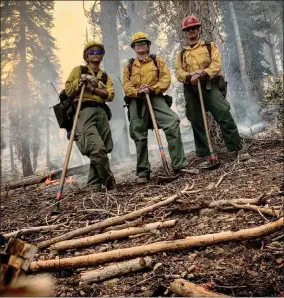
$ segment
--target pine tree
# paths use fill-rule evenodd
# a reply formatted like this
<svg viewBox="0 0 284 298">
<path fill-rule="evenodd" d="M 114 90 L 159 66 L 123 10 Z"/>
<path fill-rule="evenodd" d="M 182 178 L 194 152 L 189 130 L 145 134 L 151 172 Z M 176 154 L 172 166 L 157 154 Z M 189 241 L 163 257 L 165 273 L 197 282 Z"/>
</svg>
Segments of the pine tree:
<svg viewBox="0 0 284 298">
<path fill-rule="evenodd" d="M 9 95 L 12 109 L 10 116 L 11 127 L 14 132 L 13 138 L 15 147 L 22 164 L 23 172 L 23 177 L 28 176 L 33 174 L 36 167 L 36 161 L 40 144 L 41 132 L 41 128 L 39 124 L 42 120 L 43 111 L 46 107 L 43 103 L 42 92 L 47 82 L 48 75 L 45 77 L 38 75 L 37 69 L 41 69 L 42 73 L 48 73 L 50 69 L 57 69 L 53 62 L 52 58 L 54 55 L 55 41 L 50 34 L 50 30 L 53 25 L 53 19 L 52 12 L 54 5 L 54 1 L 1 1 L 1 45 L 3 50 L 2 55 L 3 65 L 10 70 L 10 74 L 6 82 L 6 86 L 10 91 Z M 31 159 L 31 149 L 33 153 L 33 160 L 34 168 L 33 170 Z M 55 70 L 56 78 L 58 77 L 57 70 Z M 49 60 L 47 64 L 42 63 Z"/>
</svg>

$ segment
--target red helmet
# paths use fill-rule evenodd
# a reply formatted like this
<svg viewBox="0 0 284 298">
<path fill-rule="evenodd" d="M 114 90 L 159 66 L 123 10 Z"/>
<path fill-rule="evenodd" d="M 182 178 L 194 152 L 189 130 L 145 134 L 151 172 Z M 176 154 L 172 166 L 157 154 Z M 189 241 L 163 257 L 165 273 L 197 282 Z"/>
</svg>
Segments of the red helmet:
<svg viewBox="0 0 284 298">
<path fill-rule="evenodd" d="M 183 31 L 187 28 L 193 26 L 201 26 L 200 20 L 197 17 L 193 16 L 188 16 L 183 20 L 182 31 Z"/>
</svg>

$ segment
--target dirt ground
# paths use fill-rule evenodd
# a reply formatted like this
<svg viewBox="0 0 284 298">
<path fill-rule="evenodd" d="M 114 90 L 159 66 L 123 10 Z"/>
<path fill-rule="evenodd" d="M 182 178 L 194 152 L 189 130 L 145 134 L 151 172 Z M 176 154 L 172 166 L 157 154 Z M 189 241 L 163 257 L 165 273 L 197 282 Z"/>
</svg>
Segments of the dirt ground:
<svg viewBox="0 0 284 298">
<path fill-rule="evenodd" d="M 223 210 L 203 208 L 209 203 L 220 199 L 255 198 L 264 193 L 262 204 L 280 211 L 283 215 L 283 161 L 280 157 L 284 141 L 273 137 L 258 140 L 246 139 L 246 148 L 251 156 L 247 161 L 241 162 L 223 152 L 218 155 L 222 163 L 219 168 L 211 171 L 203 170 L 197 175 L 183 174 L 175 181 L 168 183 L 157 183 L 158 173 L 163 172 L 161 168 L 154 169 L 152 183 L 142 186 L 135 184 L 133 171 L 117 174 L 118 194 L 95 196 L 81 189 L 86 177 L 73 177 L 73 182 L 66 185 L 61 207 L 63 212 L 59 217 L 50 219 L 48 215 L 55 201 L 56 186 L 36 185 L 3 193 L 1 200 L 1 233 L 6 233 L 23 228 L 51 224 L 64 224 L 56 230 L 23 234 L 20 238 L 28 242 L 35 244 L 74 229 L 88 225 L 116 215 L 122 215 L 154 203 L 145 199 L 159 195 L 164 198 L 179 192 L 188 184 L 199 192 L 185 196 L 181 195 L 175 203 L 158 209 L 143 216 L 143 224 L 163 220 L 177 219 L 177 223 L 174 227 L 155 230 L 151 233 L 143 234 L 138 237 L 130 237 L 105 243 L 87 248 L 69 250 L 60 253 L 46 249 L 36 255 L 36 260 L 44 260 L 82 255 L 147 244 L 160 241 L 180 239 L 190 236 L 201 235 L 226 231 L 232 231 L 259 226 L 277 219 L 257 212 L 240 209 Z M 168 286 L 175 278 L 183 278 L 197 284 L 208 284 L 212 291 L 232 296 L 284 296 L 284 239 L 282 229 L 268 236 L 248 241 L 240 241 L 170 252 L 163 252 L 151 255 L 155 267 L 138 273 L 132 273 L 99 283 L 83 284 L 80 280 L 80 272 L 102 266 L 51 271 L 56 281 L 56 296 L 66 297 L 79 296 L 174 296 Z M 198 159 L 191 152 L 188 156 L 189 168 L 198 166 Z M 192 265 L 196 265 L 193 271 L 188 270 Z M 98 211 L 91 211 L 87 209 L 101 209 Z"/>
</svg>

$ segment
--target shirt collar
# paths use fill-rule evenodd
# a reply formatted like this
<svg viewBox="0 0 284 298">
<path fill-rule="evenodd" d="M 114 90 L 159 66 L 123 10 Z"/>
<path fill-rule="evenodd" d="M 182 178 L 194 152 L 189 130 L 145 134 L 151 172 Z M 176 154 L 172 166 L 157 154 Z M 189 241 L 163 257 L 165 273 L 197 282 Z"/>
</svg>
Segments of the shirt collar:
<svg viewBox="0 0 284 298">
<path fill-rule="evenodd" d="M 192 50 L 196 48 L 205 44 L 205 42 L 201 40 L 199 40 L 196 45 L 192 48 L 188 45 L 184 46 L 184 49 L 187 50 Z"/>
<path fill-rule="evenodd" d="M 136 57 L 133 63 L 134 65 L 138 66 L 142 65 L 141 64 L 138 59 L 137 57 Z M 147 62 L 151 61 L 151 58 L 149 54 L 148 57 L 146 57 L 142 63 L 147 63 Z"/>
</svg>

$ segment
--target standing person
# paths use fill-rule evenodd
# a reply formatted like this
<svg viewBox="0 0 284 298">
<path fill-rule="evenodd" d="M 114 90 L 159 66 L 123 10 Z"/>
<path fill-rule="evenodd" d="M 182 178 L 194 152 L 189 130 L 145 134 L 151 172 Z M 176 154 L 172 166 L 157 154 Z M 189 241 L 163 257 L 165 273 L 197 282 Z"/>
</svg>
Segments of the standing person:
<svg viewBox="0 0 284 298">
<path fill-rule="evenodd" d="M 153 55 L 149 55 L 151 42 L 146 34 L 142 32 L 138 32 L 133 35 L 131 45 L 136 54 L 136 59 L 132 58 L 124 68 L 123 73 L 123 87 L 129 105 L 130 121 L 130 136 L 135 142 L 137 153 L 137 181 L 139 184 L 148 183 L 150 176 L 150 164 L 148 158 L 148 125 L 150 117 L 145 97 L 145 93 L 149 94 L 158 126 L 164 131 L 168 143 L 168 147 L 172 163 L 172 168 L 177 172 L 187 166 L 179 125 L 180 121 L 178 116 L 171 110 L 165 100 L 163 94 L 169 87 L 171 82 L 169 69 L 164 60 L 159 56 Z"/>
<path fill-rule="evenodd" d="M 230 112 L 230 104 L 225 100 L 224 93 L 225 86 L 223 78 L 220 74 L 221 70 L 221 57 L 218 49 L 214 42 L 205 42 L 199 39 L 201 24 L 198 18 L 194 16 L 189 16 L 184 19 L 182 30 L 186 32 L 189 42 L 177 56 L 175 64 L 177 79 L 184 84 L 184 93 L 186 105 L 186 115 L 192 126 L 197 157 L 209 157 L 209 152 L 201 109 L 197 83 L 200 80 L 204 102 L 205 110 L 210 112 L 219 125 L 228 151 L 238 153 L 242 148 L 241 138 L 234 120 Z M 210 167 L 210 163 L 206 161 L 200 164 L 201 167 L 206 168 Z"/>
<path fill-rule="evenodd" d="M 82 154 L 90 157 L 90 166 L 87 184 L 88 189 L 95 192 L 102 192 L 102 184 L 108 190 L 115 190 L 116 186 L 115 179 L 109 165 L 109 159 L 107 154 L 111 152 L 113 147 L 111 132 L 109 124 L 110 114 L 110 110 L 106 104 L 107 101 L 112 101 L 114 97 L 114 89 L 112 80 L 104 71 L 100 69 L 100 64 L 103 59 L 105 51 L 103 44 L 93 41 L 89 41 L 85 46 L 83 53 L 83 57 L 87 64 L 86 66 L 76 66 L 70 74 L 65 86 L 65 91 L 68 97 L 72 97 L 76 96 L 74 103 L 78 102 L 80 91 L 83 84 L 86 84 L 85 91 L 83 96 L 81 108 L 75 134 L 75 140 L 78 148 Z"/>
</svg>

